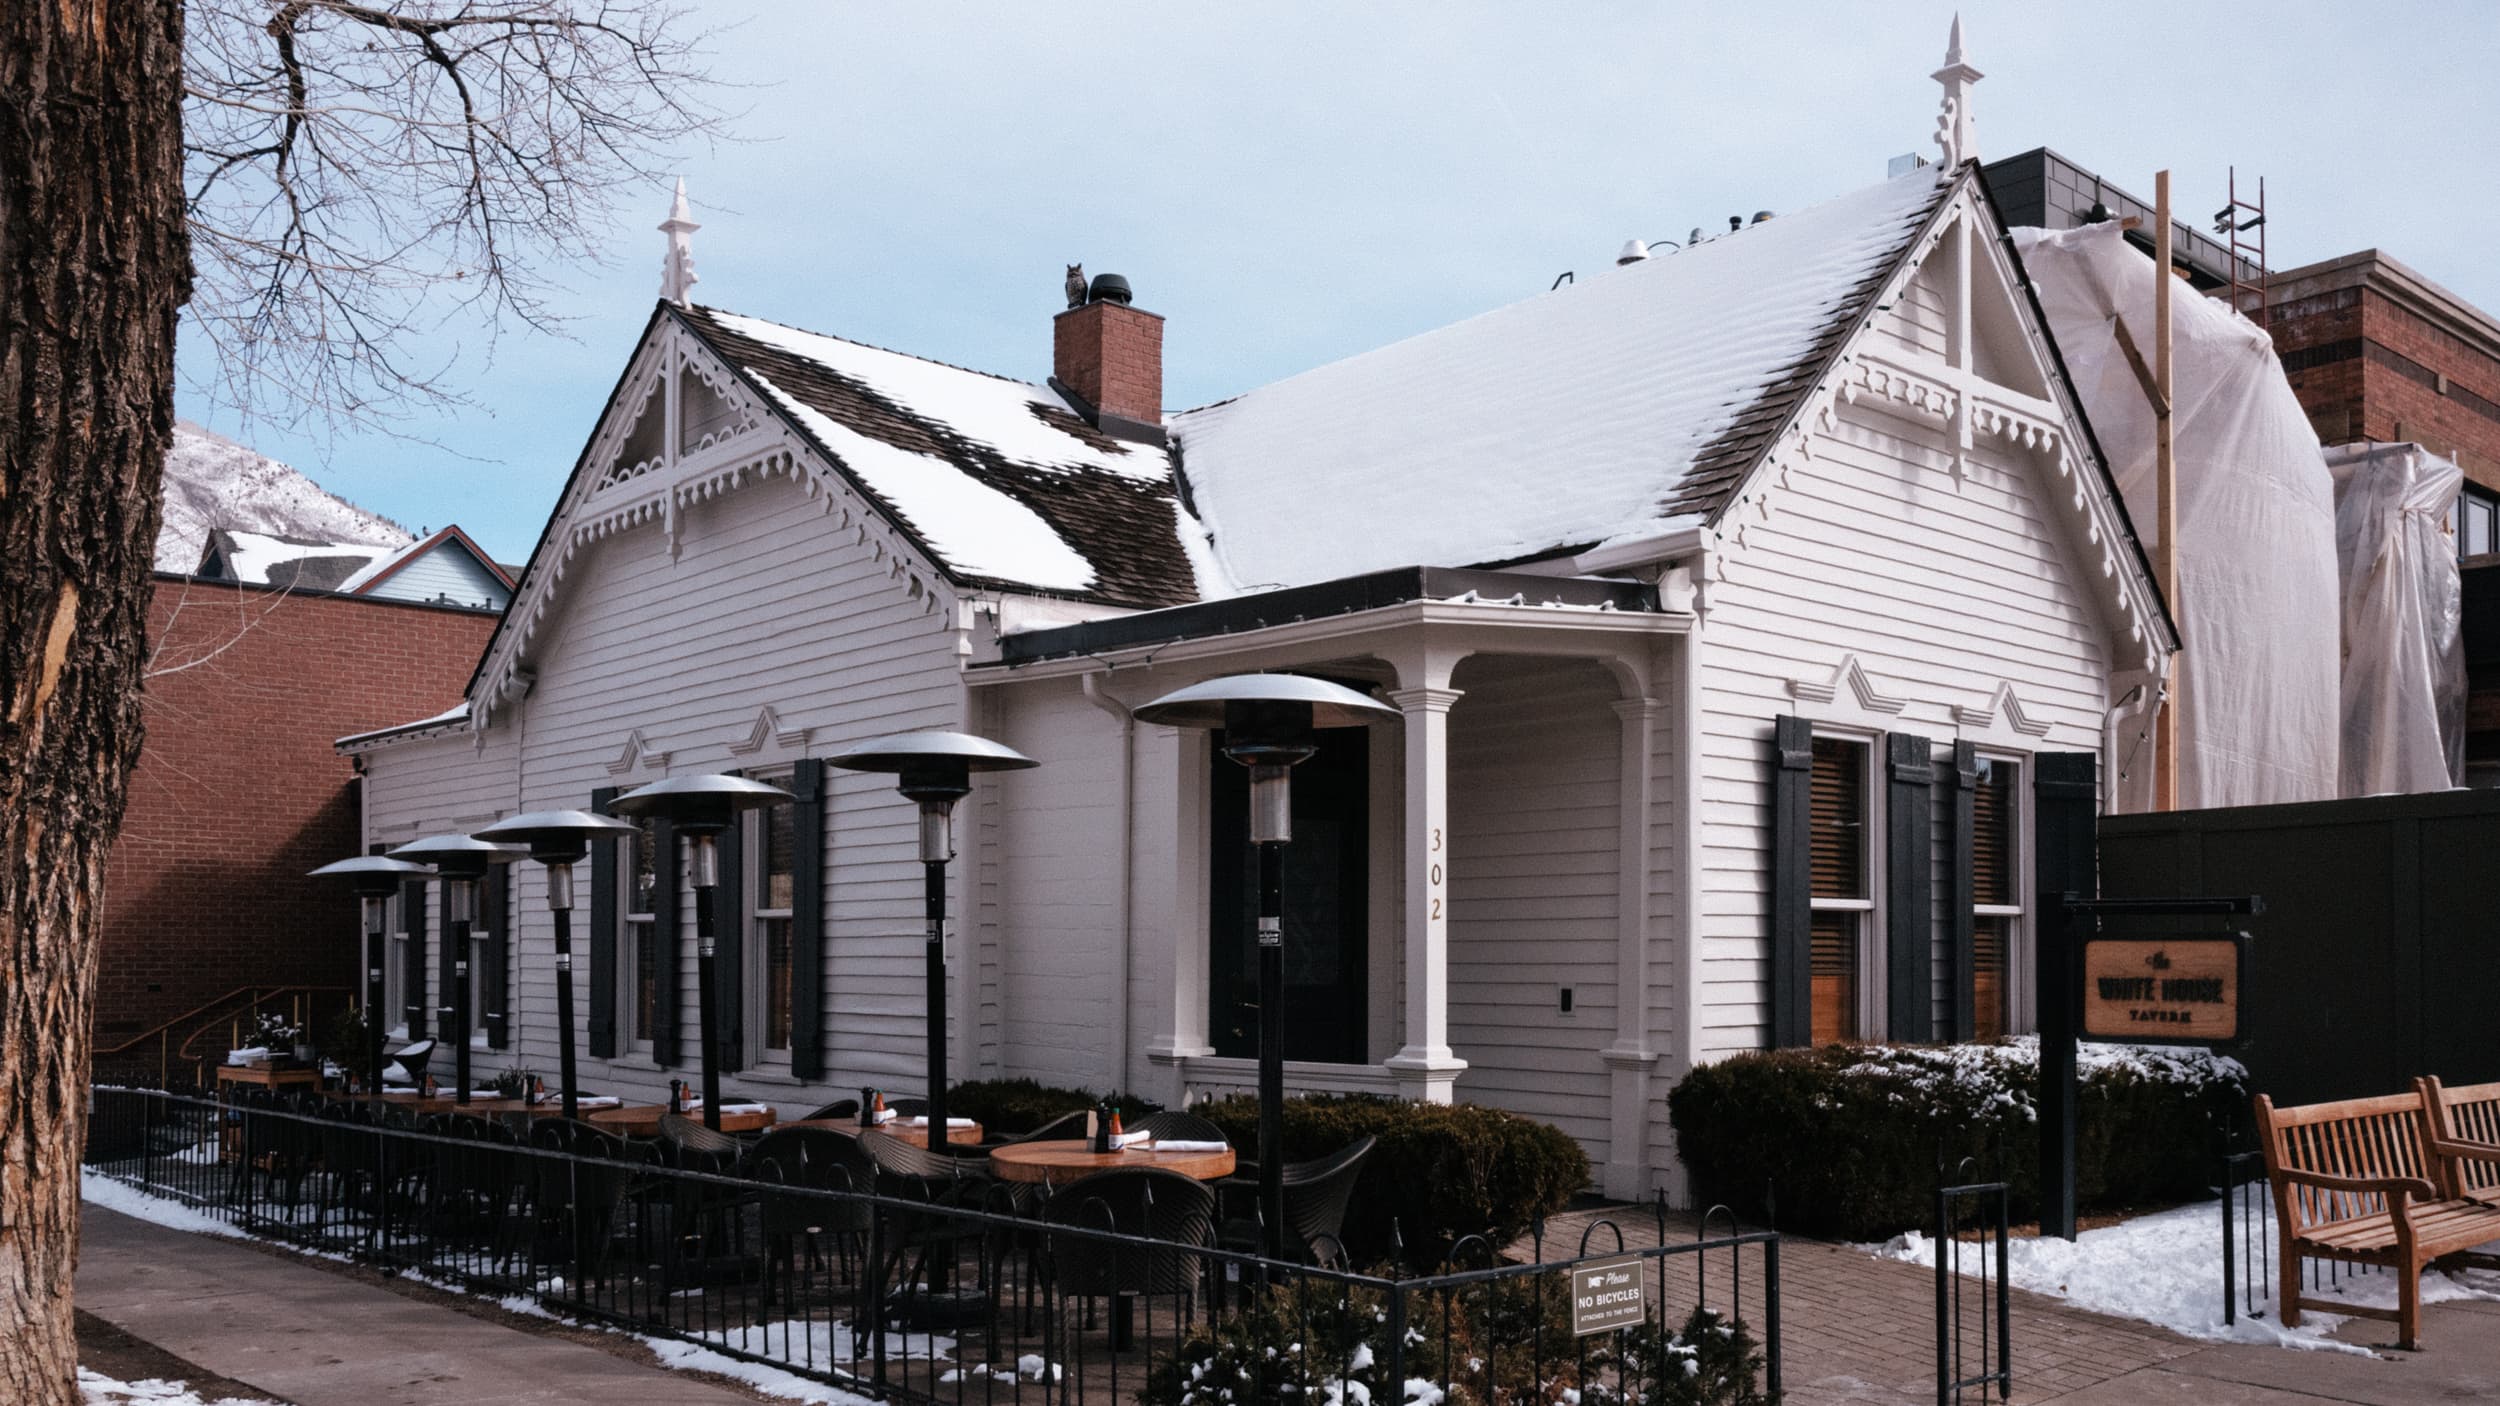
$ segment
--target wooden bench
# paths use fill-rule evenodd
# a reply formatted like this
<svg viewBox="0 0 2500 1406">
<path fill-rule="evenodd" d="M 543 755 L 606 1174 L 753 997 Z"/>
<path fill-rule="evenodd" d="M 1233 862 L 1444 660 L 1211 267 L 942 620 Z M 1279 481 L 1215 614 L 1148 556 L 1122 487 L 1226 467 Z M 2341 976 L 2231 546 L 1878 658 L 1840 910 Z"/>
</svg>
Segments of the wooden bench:
<svg viewBox="0 0 2500 1406">
<path fill-rule="evenodd" d="M 2482 1155 L 2460 1154 L 2450 1162 L 2454 1180 L 2447 1190 L 2450 1195 L 2500 1207 L 2500 1082 L 2446 1089 L 2436 1077 L 2423 1077 L 2416 1081 L 2429 1110 L 2431 1128 L 2441 1138 L 2461 1144 L 2483 1144 Z"/>
<path fill-rule="evenodd" d="M 2280 1311 L 2285 1326 L 2298 1326 L 2304 1309 L 2395 1321 L 2403 1348 L 2417 1346 L 2420 1314 L 2420 1275 L 2426 1267 L 2500 1238 L 2500 1207 L 2455 1196 L 2456 1161 L 2483 1146 L 2452 1141 L 2434 1131 L 2427 1094 L 2420 1087 L 2410 1094 L 2279 1109 L 2263 1094 L 2254 1099 L 2256 1123 L 2278 1215 Z M 2388 1268 L 2396 1275 L 2399 1306 L 2395 1311 L 2301 1296 L 2301 1260 L 2304 1256 Z M 2474 1261 L 2500 1264 L 2500 1259 L 2473 1255 Z"/>
</svg>

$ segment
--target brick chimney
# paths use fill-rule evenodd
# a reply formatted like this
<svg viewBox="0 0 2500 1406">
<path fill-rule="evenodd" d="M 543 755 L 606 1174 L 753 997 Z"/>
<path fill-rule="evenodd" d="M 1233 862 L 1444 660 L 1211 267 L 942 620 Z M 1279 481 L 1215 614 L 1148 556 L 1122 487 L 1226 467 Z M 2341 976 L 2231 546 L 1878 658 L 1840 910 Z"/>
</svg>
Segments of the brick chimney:
<svg viewBox="0 0 2500 1406">
<path fill-rule="evenodd" d="M 1116 274 L 1103 274 L 1089 284 L 1086 303 L 1058 314 L 1054 321 L 1054 388 L 1070 398 L 1105 434 L 1160 445 L 1164 439 L 1161 418 L 1163 317 L 1131 306 L 1127 281 Z"/>
</svg>

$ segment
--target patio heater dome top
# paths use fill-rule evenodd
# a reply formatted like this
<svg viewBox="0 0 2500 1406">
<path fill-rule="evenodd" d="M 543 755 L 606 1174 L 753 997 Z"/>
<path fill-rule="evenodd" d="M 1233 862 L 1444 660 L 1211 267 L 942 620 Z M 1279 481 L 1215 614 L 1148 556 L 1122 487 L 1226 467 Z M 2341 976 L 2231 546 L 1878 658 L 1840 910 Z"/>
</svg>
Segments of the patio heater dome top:
<svg viewBox="0 0 2500 1406">
<path fill-rule="evenodd" d="M 1134 709 L 1135 719 L 1154 725 L 1211 729 L 1236 725 L 1237 720 L 1230 716 L 1239 705 L 1301 705 L 1310 708 L 1309 727 L 1330 728 L 1367 725 L 1382 718 L 1399 716 L 1398 710 L 1356 690 L 1323 679 L 1287 673 L 1260 673 L 1224 676 L 1190 685 Z"/>
<path fill-rule="evenodd" d="M 615 814 L 636 818 L 663 818 L 692 835 L 725 829 L 738 814 L 771 805 L 793 802 L 796 796 L 783 788 L 748 778 L 724 774 L 702 774 L 664 779 L 614 797 L 608 804 Z"/>
<path fill-rule="evenodd" d="M 432 871 L 424 865 L 382 855 L 362 855 L 324 865 L 308 872 L 308 877 L 340 878 L 350 882 L 360 897 L 388 897 L 396 893 L 403 883 L 432 877 Z"/>
<path fill-rule="evenodd" d="M 441 876 L 452 878 L 480 878 L 495 864 L 511 862 L 526 853 L 519 847 L 479 840 L 463 834 L 449 833 L 425 837 L 397 847 L 389 852 L 390 857 L 430 866 Z"/>
<path fill-rule="evenodd" d="M 897 773 L 928 767 L 961 767 L 966 773 L 1034 768 L 1039 763 L 998 742 L 964 733 L 932 730 L 891 735 L 871 740 L 829 759 L 830 764 L 851 771 Z"/>
<path fill-rule="evenodd" d="M 588 846 L 595 841 L 634 833 L 635 827 L 626 821 L 581 810 L 553 810 L 524 813 L 499 820 L 474 832 L 473 838 L 526 847 L 533 858 L 545 863 L 576 863 L 588 854 Z"/>
</svg>

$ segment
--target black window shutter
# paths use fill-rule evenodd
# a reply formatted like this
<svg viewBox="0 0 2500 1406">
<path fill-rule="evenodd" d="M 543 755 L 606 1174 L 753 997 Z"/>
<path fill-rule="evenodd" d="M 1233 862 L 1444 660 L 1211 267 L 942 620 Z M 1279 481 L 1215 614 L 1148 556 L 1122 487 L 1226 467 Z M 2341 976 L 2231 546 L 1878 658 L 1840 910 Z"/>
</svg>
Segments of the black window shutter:
<svg viewBox="0 0 2500 1406">
<path fill-rule="evenodd" d="M 485 938 L 482 951 L 484 1004 L 483 1019 L 490 1047 L 501 1049 L 510 1047 L 510 954 L 511 864 L 492 864 L 479 890 Z"/>
<path fill-rule="evenodd" d="M 652 1040 L 654 1063 L 670 1068 L 680 1063 L 679 995 L 682 982 L 678 964 L 680 952 L 679 883 L 682 862 L 671 821 L 661 818 L 653 820 L 654 877 L 650 934 L 656 955 L 654 961 L 655 985 Z"/>
<path fill-rule="evenodd" d="M 1926 737 L 1897 733 L 1887 735 L 1886 876 L 1887 1038 L 1894 1041 L 1927 1041 L 1934 1038 L 1933 972 L 1934 938 L 1932 791 L 1935 779 L 1932 743 Z"/>
<path fill-rule="evenodd" d="M 428 1016 L 427 938 L 428 926 L 428 881 L 417 880 L 401 885 L 403 925 L 408 937 L 403 956 L 403 1014 L 409 1041 L 424 1040 L 431 1025 Z"/>
<path fill-rule="evenodd" d="M 1956 741 L 1950 774 L 1950 847 L 1947 894 L 1952 1025 L 1943 1037 L 1956 1041 L 1970 1039 L 1976 1029 L 1974 928 L 1975 798 L 1978 776 L 1978 761 L 1974 744 Z"/>
<path fill-rule="evenodd" d="M 790 788 L 796 798 L 793 810 L 792 980 L 791 1055 L 793 1076 L 803 1080 L 822 1079 L 825 1069 L 822 1021 L 824 982 L 823 904 L 824 808 L 824 763 L 818 759 L 801 759 L 795 763 Z"/>
<path fill-rule="evenodd" d="M 724 1071 L 744 1069 L 744 983 L 747 924 L 744 903 L 743 845 L 745 817 L 740 816 L 719 833 L 716 842 L 718 881 L 714 894 L 715 961 L 713 1018 L 717 1023 L 717 1047 Z"/>
<path fill-rule="evenodd" d="M 1813 755 L 1812 725 L 1801 716 L 1776 717 L 1772 761 L 1772 848 L 1769 945 L 1770 1043 L 1773 1047 L 1805 1046 L 1811 1039 L 1811 924 L 1810 801 Z"/>
<path fill-rule="evenodd" d="M 618 981 L 617 958 L 619 917 L 618 896 L 621 841 L 594 841 L 590 853 L 588 1053 L 595 1058 L 613 1058 L 617 1052 L 616 1028 Z M 594 789 L 590 807 L 596 814 L 607 814 L 609 803 L 619 793 L 616 787 Z"/>
</svg>

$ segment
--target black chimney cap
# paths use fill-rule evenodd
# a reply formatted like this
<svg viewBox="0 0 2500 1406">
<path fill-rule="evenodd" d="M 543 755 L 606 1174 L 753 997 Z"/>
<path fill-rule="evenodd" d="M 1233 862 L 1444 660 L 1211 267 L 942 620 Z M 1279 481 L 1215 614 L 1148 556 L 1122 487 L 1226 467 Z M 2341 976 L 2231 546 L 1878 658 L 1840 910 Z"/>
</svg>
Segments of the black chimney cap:
<svg viewBox="0 0 2500 1406">
<path fill-rule="evenodd" d="M 1132 304 L 1133 296 L 1128 280 L 1124 276 L 1114 273 L 1105 273 L 1095 276 L 1091 281 L 1088 297 L 1088 302 L 1106 302 L 1126 306 Z"/>
</svg>

